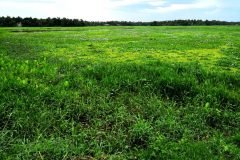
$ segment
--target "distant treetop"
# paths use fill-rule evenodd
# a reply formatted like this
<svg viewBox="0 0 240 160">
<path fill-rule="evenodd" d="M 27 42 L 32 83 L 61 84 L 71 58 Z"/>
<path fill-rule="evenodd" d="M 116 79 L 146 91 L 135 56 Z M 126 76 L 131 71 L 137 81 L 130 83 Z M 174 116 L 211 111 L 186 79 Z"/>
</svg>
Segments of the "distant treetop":
<svg viewBox="0 0 240 160">
<path fill-rule="evenodd" d="M 92 26 L 198 26 L 219 25 L 240 25 L 240 22 L 231 22 L 212 20 L 213 21 L 205 20 L 183 20 L 163 21 L 143 22 L 120 21 L 107 21 L 103 22 L 97 21 L 85 21 L 81 19 L 56 18 L 52 18 L 40 19 L 30 17 L 26 18 L 16 17 L 12 17 L 6 16 L 8 17 L 0 17 L 0 27 L 52 27 L 71 27 Z"/>
</svg>

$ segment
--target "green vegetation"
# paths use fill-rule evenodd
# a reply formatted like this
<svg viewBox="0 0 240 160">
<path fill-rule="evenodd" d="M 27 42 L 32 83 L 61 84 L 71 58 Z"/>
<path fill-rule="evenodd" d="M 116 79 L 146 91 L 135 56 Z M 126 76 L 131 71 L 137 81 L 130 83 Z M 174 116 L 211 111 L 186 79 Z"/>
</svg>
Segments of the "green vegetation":
<svg viewBox="0 0 240 160">
<path fill-rule="evenodd" d="M 0 28 L 0 159 L 240 159 L 240 28 L 236 26 L 219 26 L 217 27 L 95 27 L 73 28 Z"/>
<path fill-rule="evenodd" d="M 100 21 L 85 21 L 81 19 L 56 18 L 53 18 L 41 19 L 29 17 L 25 18 L 17 17 L 12 17 L 6 16 L 8 17 L 0 17 L 0 27 L 15 27 L 19 26 L 28 27 L 72 27 L 93 26 L 143 26 L 202 26 L 223 25 L 240 25 L 240 22 L 231 22 L 223 21 L 211 20 L 213 21 L 205 20 L 206 21 L 200 20 L 195 20 L 197 19 L 191 20 L 181 20 L 163 21 L 143 22 L 120 21 L 104 21 L 106 22 Z"/>
</svg>

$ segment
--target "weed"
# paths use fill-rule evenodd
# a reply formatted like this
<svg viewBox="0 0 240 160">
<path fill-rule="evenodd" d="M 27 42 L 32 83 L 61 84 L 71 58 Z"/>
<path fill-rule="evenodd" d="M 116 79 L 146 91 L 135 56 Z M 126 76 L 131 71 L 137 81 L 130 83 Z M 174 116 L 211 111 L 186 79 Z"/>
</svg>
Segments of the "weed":
<svg viewBox="0 0 240 160">
<path fill-rule="evenodd" d="M 187 27 L 114 27 L 103 27 L 61 28 L 0 28 L 0 159 L 240 159 L 239 141 L 240 111 L 239 37 L 239 27 L 235 26 Z"/>
</svg>

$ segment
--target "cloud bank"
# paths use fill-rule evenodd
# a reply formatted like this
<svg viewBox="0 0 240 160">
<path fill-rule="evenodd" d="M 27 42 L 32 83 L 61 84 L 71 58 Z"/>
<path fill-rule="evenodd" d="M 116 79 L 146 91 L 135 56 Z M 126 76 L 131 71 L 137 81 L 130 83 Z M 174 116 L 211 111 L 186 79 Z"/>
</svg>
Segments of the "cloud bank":
<svg viewBox="0 0 240 160">
<path fill-rule="evenodd" d="M 60 17 L 75 18 L 87 20 L 101 21 L 110 20 L 120 20 L 143 21 L 163 20 L 186 19 L 207 19 L 212 20 L 212 19 L 232 21 L 240 21 L 240 1 L 236 0 L 181 0 L 183 1 L 175 0 L 89 0 L 85 1 L 81 0 L 0 0 L 0 16 L 16 16 L 29 17 L 29 16 L 41 18 L 52 17 Z"/>
</svg>

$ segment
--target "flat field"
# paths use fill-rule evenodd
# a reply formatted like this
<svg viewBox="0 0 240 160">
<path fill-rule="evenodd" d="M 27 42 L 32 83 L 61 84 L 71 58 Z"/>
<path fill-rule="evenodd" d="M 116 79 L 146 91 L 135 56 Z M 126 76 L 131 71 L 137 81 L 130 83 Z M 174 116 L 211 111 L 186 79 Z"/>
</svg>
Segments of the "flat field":
<svg viewBox="0 0 240 160">
<path fill-rule="evenodd" d="M 0 28 L 0 159 L 126 159 L 240 159 L 240 26 L 182 27 L 110 27 L 55 28 Z"/>
</svg>

